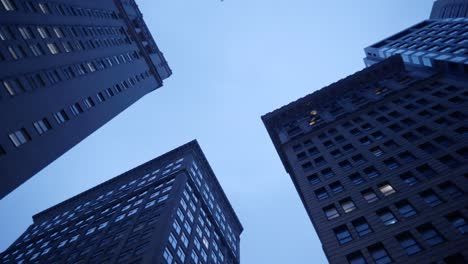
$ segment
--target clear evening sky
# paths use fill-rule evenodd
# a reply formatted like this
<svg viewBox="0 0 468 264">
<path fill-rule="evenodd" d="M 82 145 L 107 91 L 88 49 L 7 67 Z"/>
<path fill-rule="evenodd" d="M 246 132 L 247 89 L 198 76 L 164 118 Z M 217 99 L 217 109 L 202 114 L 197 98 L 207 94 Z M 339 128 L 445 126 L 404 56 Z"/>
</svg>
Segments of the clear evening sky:
<svg viewBox="0 0 468 264">
<path fill-rule="evenodd" d="M 198 140 L 245 229 L 241 237 L 241 263 L 327 263 L 322 248 L 290 179 L 280 161 L 260 118 L 264 114 L 349 75 L 363 68 L 363 48 L 429 17 L 432 0 L 207 0 L 138 0 L 139 4 L 150 30 L 174 72 L 162 88 L 146 96 L 0 201 L 0 252 L 7 248 L 32 222 L 32 215 L 166 152 L 193 139 Z"/>
</svg>

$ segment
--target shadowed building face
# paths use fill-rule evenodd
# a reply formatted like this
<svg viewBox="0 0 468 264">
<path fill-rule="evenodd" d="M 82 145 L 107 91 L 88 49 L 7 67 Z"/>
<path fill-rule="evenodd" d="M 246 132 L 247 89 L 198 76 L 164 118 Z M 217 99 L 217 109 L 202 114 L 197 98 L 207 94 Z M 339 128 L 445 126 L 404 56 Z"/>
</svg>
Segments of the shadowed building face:
<svg viewBox="0 0 468 264">
<path fill-rule="evenodd" d="M 6 195 L 39 171 L 146 94 L 162 86 L 162 80 L 171 75 L 171 71 L 145 24 L 141 13 L 133 0 L 71 1 L 43 1 L 39 2 L 2 0 L 0 4 L 0 37 L 1 41 L 0 56 L 0 159 L 0 198 Z"/>
</svg>

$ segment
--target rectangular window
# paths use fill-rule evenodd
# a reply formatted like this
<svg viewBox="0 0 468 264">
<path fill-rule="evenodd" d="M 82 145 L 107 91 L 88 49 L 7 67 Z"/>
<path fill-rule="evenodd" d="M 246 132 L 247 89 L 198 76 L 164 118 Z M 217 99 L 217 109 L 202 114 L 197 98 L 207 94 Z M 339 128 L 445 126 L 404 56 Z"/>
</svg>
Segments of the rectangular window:
<svg viewBox="0 0 468 264">
<path fill-rule="evenodd" d="M 47 29 L 43 27 L 39 26 L 38 25 L 37 30 L 42 39 L 45 39 L 49 37 L 49 35 Z"/>
<path fill-rule="evenodd" d="M 34 122 L 33 124 L 36 130 L 39 134 L 42 134 L 46 132 L 51 129 L 51 125 L 50 124 L 46 118 L 42 118 L 44 119 Z"/>
<path fill-rule="evenodd" d="M 434 207 L 442 203 L 442 201 L 440 198 L 433 190 L 430 189 L 420 193 L 421 198 L 429 205 L 432 207 Z"/>
<path fill-rule="evenodd" d="M 346 257 L 349 264 L 367 264 L 367 263 L 364 257 L 360 251 L 357 251 L 347 255 Z"/>
<path fill-rule="evenodd" d="M 64 110 L 60 110 L 62 111 L 56 112 L 54 115 L 54 117 L 59 125 L 60 124 L 67 122 L 69 119 L 69 118 L 65 111 Z"/>
<path fill-rule="evenodd" d="M 321 188 L 316 190 L 315 189 L 315 194 L 318 200 L 323 200 L 329 197 L 329 195 L 326 189 L 325 188 Z"/>
<path fill-rule="evenodd" d="M 439 244 L 445 241 L 445 238 L 430 224 L 426 224 L 416 228 L 421 235 L 421 236 L 426 242 L 428 244 L 431 246 L 434 246 Z"/>
<path fill-rule="evenodd" d="M 340 244 L 344 244 L 349 242 L 353 240 L 353 239 L 348 229 L 345 225 L 344 225 L 334 229 L 334 232 L 337 239 Z"/>
<path fill-rule="evenodd" d="M 23 39 L 27 40 L 25 39 L 31 39 L 33 35 L 32 36 L 32 32 L 28 29 L 30 28 L 24 27 L 18 27 L 18 29 L 21 34 L 23 38 Z"/>
<path fill-rule="evenodd" d="M 348 213 L 355 210 L 356 208 L 356 207 L 353 201 L 349 198 L 347 199 L 343 199 L 345 200 L 340 201 L 340 204 L 342 208 L 345 212 L 346 213 Z"/>
<path fill-rule="evenodd" d="M 453 199 L 463 196 L 463 192 L 460 188 L 450 181 L 446 181 L 438 185 L 439 187 L 445 194 Z"/>
<path fill-rule="evenodd" d="M 370 226 L 364 217 L 362 217 L 353 221 L 352 220 L 352 225 L 353 225 L 356 231 L 360 237 L 364 236 L 372 232 L 372 230 Z"/>
<path fill-rule="evenodd" d="M 378 187 L 380 191 L 384 196 L 388 196 L 396 192 L 394 188 L 388 183 L 384 183 L 379 185 L 378 186 Z"/>
<path fill-rule="evenodd" d="M 5 10 L 8 11 L 12 11 L 16 10 L 16 6 L 15 5 L 12 1 L 13 0 L 1 0 L 2 5 Z"/>
<path fill-rule="evenodd" d="M 85 105 L 88 109 L 94 107 L 95 105 L 95 104 L 91 97 L 86 98 L 84 101 L 83 101 Z"/>
<path fill-rule="evenodd" d="M 406 218 L 413 216 L 417 214 L 417 212 L 415 209 L 408 201 L 404 200 L 403 201 L 397 202 L 395 205 L 401 215 Z"/>
<path fill-rule="evenodd" d="M 15 146 L 16 147 L 18 147 L 26 143 L 32 139 L 26 130 L 27 129 L 22 128 L 21 129 L 9 134 L 9 137 Z"/>
<path fill-rule="evenodd" d="M 323 209 L 323 210 L 328 220 L 335 219 L 333 218 L 339 217 L 339 214 L 335 206 L 332 205 L 324 208 Z"/>
<path fill-rule="evenodd" d="M 329 186 L 332 192 L 336 194 L 344 191 L 344 188 L 340 181 L 336 181 L 336 182 L 331 183 Z"/>
<path fill-rule="evenodd" d="M 356 185 L 358 185 L 364 182 L 364 180 L 359 173 L 355 173 L 347 177 L 351 180 L 349 181 L 351 181 Z"/>
<path fill-rule="evenodd" d="M 83 112 L 83 110 L 79 103 L 77 103 L 73 104 L 71 107 L 70 105 L 70 109 L 73 114 L 74 115 L 76 116 Z"/>
<path fill-rule="evenodd" d="M 422 249 L 410 232 L 405 232 L 396 236 L 396 240 L 398 241 L 400 245 L 405 251 L 407 255 L 412 255 L 422 251 Z"/>
<path fill-rule="evenodd" d="M 47 46 L 50 52 L 50 53 L 54 55 L 59 53 L 60 52 L 56 44 L 54 43 L 47 43 Z"/>
<path fill-rule="evenodd" d="M 368 250 L 371 256 L 375 262 L 377 264 L 384 264 L 391 263 L 393 262 L 391 258 L 388 253 L 384 247 L 380 242 L 369 247 L 368 246 Z"/>
<path fill-rule="evenodd" d="M 376 212 L 378 216 L 383 223 L 383 224 L 387 226 L 397 223 L 398 221 L 392 212 L 388 208 L 384 208 L 382 209 L 381 209 Z"/>
<path fill-rule="evenodd" d="M 458 230 L 461 234 L 465 234 L 468 233 L 468 225 L 466 220 L 464 216 L 459 212 L 454 212 L 447 215 L 446 216 L 447 220 L 451 223 L 454 228 Z"/>
<path fill-rule="evenodd" d="M 361 193 L 364 199 L 369 203 L 371 203 L 377 201 L 379 199 L 375 193 L 372 189 L 368 189 L 361 192 Z"/>
</svg>

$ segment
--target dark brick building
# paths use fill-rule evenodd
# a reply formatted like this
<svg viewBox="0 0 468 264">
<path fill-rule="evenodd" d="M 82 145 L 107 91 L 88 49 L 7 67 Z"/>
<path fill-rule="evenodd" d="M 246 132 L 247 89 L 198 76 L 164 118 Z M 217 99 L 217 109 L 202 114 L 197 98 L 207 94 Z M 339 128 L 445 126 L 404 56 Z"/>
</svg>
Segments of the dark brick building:
<svg viewBox="0 0 468 264">
<path fill-rule="evenodd" d="M 434 2 L 430 17 L 432 19 L 452 18 L 461 17 L 468 17 L 468 0 L 438 0 Z"/>
<path fill-rule="evenodd" d="M 468 259 L 467 191 L 468 187 L 468 75 L 457 75 L 427 67 L 412 67 L 405 65 L 400 56 L 393 56 L 272 112 L 262 117 L 269 134 L 279 155 L 297 190 L 322 244 L 327 257 L 330 263 L 448 263 L 465 263 Z"/>
<path fill-rule="evenodd" d="M 96 1 L 76 0 L 33 1 L 19 0 L 0 0 L 0 174 L 2 178 L 0 186 L 0 199 L 6 195 L 93 132 L 146 94 L 162 86 L 163 80 L 170 75 L 171 71 L 145 24 L 141 13 L 133 0 L 102 0 Z"/>
<path fill-rule="evenodd" d="M 0 263 L 173 263 L 239 263 L 239 237 L 243 228 L 200 148 L 195 140 L 174 150 L 46 210 L 33 217 L 34 222 L 19 239 L 12 244 L 0 257 Z"/>
</svg>

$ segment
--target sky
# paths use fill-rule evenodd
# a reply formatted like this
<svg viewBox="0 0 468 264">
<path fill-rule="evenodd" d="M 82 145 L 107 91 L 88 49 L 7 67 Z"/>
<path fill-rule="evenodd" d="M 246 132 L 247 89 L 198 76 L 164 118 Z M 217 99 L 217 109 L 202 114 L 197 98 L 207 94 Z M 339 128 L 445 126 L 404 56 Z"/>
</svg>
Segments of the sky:
<svg viewBox="0 0 468 264">
<path fill-rule="evenodd" d="M 327 262 L 316 234 L 289 176 L 285 171 L 261 120 L 261 116 L 327 85 L 363 69 L 363 48 L 419 22 L 429 17 L 432 0 L 269 0 L 137 0 L 149 28 L 173 71 L 172 75 L 160 89 L 148 94 L 0 201 L 0 252 L 6 249 L 32 222 L 32 215 L 150 160 L 193 139 L 197 139 L 244 227 L 241 237 L 241 263 L 310 263 L 319 264 Z"/>
</svg>

